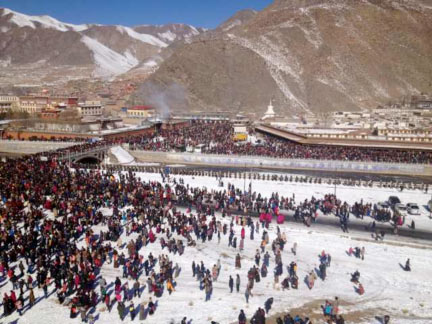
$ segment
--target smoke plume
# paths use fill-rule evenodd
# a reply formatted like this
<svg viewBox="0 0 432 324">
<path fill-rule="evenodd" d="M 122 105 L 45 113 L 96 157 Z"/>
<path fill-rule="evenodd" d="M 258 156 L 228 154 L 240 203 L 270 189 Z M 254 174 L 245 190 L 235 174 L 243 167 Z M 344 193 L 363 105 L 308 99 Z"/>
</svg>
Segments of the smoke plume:
<svg viewBox="0 0 432 324">
<path fill-rule="evenodd" d="M 166 85 L 157 84 L 153 82 L 145 82 L 141 87 L 138 93 L 136 100 L 148 105 L 153 106 L 156 110 L 160 118 L 164 119 L 168 119 L 173 111 L 185 111 L 187 106 L 186 93 L 184 87 L 176 83 L 173 83 Z"/>
</svg>

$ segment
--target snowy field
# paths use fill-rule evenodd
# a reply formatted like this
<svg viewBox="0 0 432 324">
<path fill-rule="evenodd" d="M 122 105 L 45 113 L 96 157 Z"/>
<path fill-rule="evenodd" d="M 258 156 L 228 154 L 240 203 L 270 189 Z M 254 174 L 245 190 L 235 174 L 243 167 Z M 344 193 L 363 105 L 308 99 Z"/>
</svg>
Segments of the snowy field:
<svg viewBox="0 0 432 324">
<path fill-rule="evenodd" d="M 393 317 L 391 323 L 410 323 L 421 324 L 432 323 L 432 307 L 431 302 L 432 282 L 430 278 L 432 249 L 428 242 L 404 243 L 401 237 L 396 241 L 391 238 L 380 243 L 370 240 L 366 234 L 343 234 L 337 229 L 307 228 L 300 224 L 287 223 L 279 226 L 288 239 L 282 255 L 284 268 L 281 280 L 287 275 L 286 266 L 294 260 L 298 265 L 299 290 L 283 291 L 273 283 L 274 256 L 269 245 L 266 249 L 271 256 L 268 276 L 254 285 L 253 294 L 247 305 L 244 294 L 247 281 L 247 271 L 253 266 L 255 251 L 259 248 L 262 229 L 255 236 L 255 240 L 249 240 L 249 229 L 246 230 L 245 249 L 241 251 L 228 246 L 228 235 L 223 236 L 219 245 L 216 237 L 204 243 L 197 241 L 197 247 L 187 247 L 183 256 L 169 254 L 169 258 L 183 269 L 176 281 L 176 291 L 170 295 L 165 291 L 161 298 L 152 297 L 157 301 L 157 309 L 154 315 L 148 317 L 144 322 L 161 324 L 179 323 L 185 315 L 194 324 L 209 323 L 213 320 L 222 324 L 236 323 L 240 309 L 244 310 L 249 320 L 258 307 L 262 307 L 269 296 L 275 299 L 269 316 L 287 312 L 308 304 L 310 313 L 320 314 L 321 310 L 319 305 L 338 296 L 341 301 L 341 313 L 351 319 L 346 323 L 380 323 L 374 317 L 389 314 Z M 59 305 L 55 294 L 44 300 L 42 290 L 35 289 L 37 304 L 20 318 L 16 312 L 6 318 L 0 319 L 0 323 L 27 323 L 31 324 L 54 323 L 80 323 L 80 318 L 69 319 L 69 307 Z M 405 191 L 401 193 L 390 189 L 355 188 L 338 186 L 337 196 L 350 203 L 361 200 L 374 202 L 387 199 L 389 195 L 397 194 L 404 203 L 415 202 L 424 206 L 430 197 L 417 191 Z M 252 189 L 268 196 L 277 191 L 282 196 L 290 196 L 294 193 L 297 201 L 335 191 L 333 186 L 311 184 L 285 183 L 253 180 Z M 210 270 L 219 258 L 222 265 L 220 276 L 214 284 L 211 300 L 206 302 L 204 290 L 199 290 L 199 283 L 192 276 L 191 264 L 194 259 L 197 264 L 202 261 Z M 319 255 L 323 249 L 332 256 L 331 266 L 327 270 L 327 280 L 317 279 L 314 289 L 309 290 L 304 281 L 305 276 L 319 266 Z M 110 313 L 99 303 L 93 315 L 97 318 L 96 323 L 121 323 L 115 305 Z M 195 186 L 205 186 L 210 189 L 221 190 L 215 178 L 184 176 L 185 183 Z M 117 276 L 121 277 L 121 268 L 114 269 L 112 264 L 104 264 L 101 273 L 110 286 Z M 141 249 L 140 253 L 146 256 L 151 252 L 156 256 L 169 252 L 160 248 L 159 239 L 163 235 L 158 233 L 156 242 Z M 357 294 L 349 277 L 356 269 L 361 273 L 360 279 L 366 291 L 363 297 Z M 238 272 L 241 279 L 240 293 L 229 293 L 228 280 L 231 274 L 234 279 Z M 364 261 L 347 255 L 348 248 L 365 246 L 366 254 Z M 135 306 L 148 301 L 150 296 L 146 288 L 141 298 L 133 298 Z M 224 179 L 224 188 L 230 182 L 243 189 L 244 179 Z M 423 207 L 423 215 L 415 217 L 425 226 L 432 223 Z M 141 180 L 160 180 L 160 175 L 140 173 Z M 412 272 L 406 272 L 400 268 L 407 258 L 411 258 Z M 234 257 L 238 253 L 242 254 L 241 269 L 236 269 Z M 270 244 L 276 236 L 276 226 L 273 222 L 270 226 Z M 2 294 L 12 289 L 12 284 L 3 282 L 0 290 Z M 135 238 L 137 233 L 126 237 L 124 233 L 122 237 L 123 244 Z M 296 257 L 289 250 L 295 241 L 298 245 Z M 97 232 L 108 229 L 102 225 L 93 228 Z M 240 241 L 240 226 L 235 225 L 236 235 Z M 141 284 L 145 286 L 146 276 L 140 275 Z M 129 314 L 122 323 L 132 323 Z M 229 223 L 231 219 L 218 217 L 224 223 Z M 110 209 L 103 209 L 104 214 L 112 213 Z M 315 323 L 325 323 L 322 317 Z M 140 322 L 137 316 L 133 322 Z M 127 251 L 124 247 L 123 251 L 127 256 Z M 155 270 L 159 271 L 158 263 Z M 134 283 L 130 280 L 129 287 Z"/>
<path fill-rule="evenodd" d="M 405 227 L 409 225 L 413 219 L 418 229 L 432 230 L 432 222 L 431 213 L 427 207 L 428 203 L 432 196 L 419 190 L 405 190 L 401 192 L 397 189 L 388 188 L 347 186 L 339 185 L 336 188 L 336 193 L 337 197 L 351 205 L 362 200 L 367 203 L 375 203 L 387 201 L 390 196 L 398 196 L 403 204 L 412 203 L 417 203 L 420 209 L 420 215 L 406 215 Z M 290 197 L 294 194 L 297 204 L 312 197 L 320 198 L 327 194 L 334 194 L 336 186 L 327 184 L 301 183 L 258 180 L 228 178 L 224 180 L 225 185 L 229 182 L 241 190 L 244 188 L 248 189 L 250 184 L 252 184 L 252 191 L 256 191 L 265 197 L 270 197 L 272 192 L 278 192 L 279 196 Z M 219 183 L 215 178 L 195 176 L 182 176 L 176 175 L 171 177 L 178 179 L 182 178 L 193 187 L 206 187 L 210 190 L 220 190 Z M 150 166 L 158 166 L 158 164 L 152 163 L 139 163 L 134 161 L 134 157 L 122 147 L 118 146 L 111 149 L 111 153 L 115 155 L 120 164 Z M 142 179 L 148 179 L 162 181 L 160 174 L 146 173 L 142 173 Z M 371 222 L 371 219 L 366 217 L 364 221 L 366 225 Z M 182 165 L 170 165 L 170 167 L 182 167 Z M 288 175 L 299 176 L 295 174 L 285 173 Z M 268 172 L 260 175 L 273 174 Z M 282 173 L 277 173 L 278 177 Z"/>
<path fill-rule="evenodd" d="M 326 194 L 334 194 L 335 190 L 335 186 L 326 184 L 301 183 L 291 182 L 283 182 L 267 180 L 256 180 L 228 178 L 223 179 L 224 184 L 224 188 L 219 187 L 219 182 L 215 177 L 195 176 L 188 176 L 172 175 L 170 178 L 183 179 L 185 183 L 193 187 L 205 187 L 210 190 L 217 190 L 226 189 L 228 182 L 241 190 L 245 187 L 247 191 L 251 182 L 252 191 L 259 193 L 264 197 L 270 197 L 272 193 L 278 192 L 279 196 L 288 197 L 295 195 L 295 200 L 297 204 L 304 201 L 306 199 L 310 200 L 313 195 L 316 198 L 321 198 Z M 413 219 L 418 229 L 432 230 L 432 221 L 429 210 L 427 208 L 427 203 L 431 199 L 431 195 L 418 190 L 405 190 L 401 192 L 397 189 L 388 188 L 368 187 L 358 187 L 339 185 L 336 188 L 336 194 L 339 199 L 346 202 L 351 205 L 362 200 L 365 203 L 375 203 L 387 201 L 390 196 L 398 196 L 403 204 L 417 203 L 420 208 L 421 215 L 407 215 L 405 225 L 403 226 L 408 226 Z M 136 173 L 142 179 L 149 179 L 162 182 L 161 174 L 152 173 Z M 371 218 L 365 217 L 364 221 L 366 225 L 371 222 Z"/>
</svg>

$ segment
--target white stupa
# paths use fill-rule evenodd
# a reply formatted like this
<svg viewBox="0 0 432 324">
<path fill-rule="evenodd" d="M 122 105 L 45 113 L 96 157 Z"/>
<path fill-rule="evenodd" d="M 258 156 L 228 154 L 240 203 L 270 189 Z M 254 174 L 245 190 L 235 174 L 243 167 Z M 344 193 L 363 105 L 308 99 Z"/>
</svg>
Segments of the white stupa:
<svg viewBox="0 0 432 324">
<path fill-rule="evenodd" d="M 274 108 L 272 104 L 272 103 L 271 99 L 266 112 L 262 118 L 262 120 L 268 119 L 270 118 L 274 118 L 276 115 L 273 108 Z"/>
</svg>

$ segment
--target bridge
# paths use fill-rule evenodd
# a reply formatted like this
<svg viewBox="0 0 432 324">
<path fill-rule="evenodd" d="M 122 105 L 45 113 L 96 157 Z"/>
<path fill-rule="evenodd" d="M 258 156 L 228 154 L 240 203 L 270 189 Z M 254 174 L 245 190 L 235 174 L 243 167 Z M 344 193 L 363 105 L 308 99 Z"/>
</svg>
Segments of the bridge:
<svg viewBox="0 0 432 324">
<path fill-rule="evenodd" d="M 73 146 L 85 144 L 81 142 L 67 142 L 45 141 L 31 141 L 9 140 L 0 140 L 0 156 L 15 157 L 40 153 L 52 153 L 58 150 L 63 150 L 58 155 L 58 160 L 68 161 L 75 163 L 101 163 L 103 162 L 107 152 L 111 147 L 110 145 L 101 146 L 85 149 L 80 146 L 79 150 L 75 149 L 67 149 Z"/>
<path fill-rule="evenodd" d="M 31 141 L 9 140 L 0 140 L 0 154 L 4 156 L 17 156 L 33 154 L 44 152 L 52 151 L 65 148 L 76 145 L 83 144 L 80 142 L 68 142 L 46 141 Z"/>
<path fill-rule="evenodd" d="M 101 146 L 87 149 L 74 150 L 70 151 L 69 150 L 65 150 L 58 154 L 58 160 L 63 161 L 67 161 L 71 163 L 76 163 L 95 164 L 102 163 L 108 151 L 111 147 L 110 145 Z"/>
<path fill-rule="evenodd" d="M 286 139 L 299 144 L 306 144 L 307 142 L 307 137 L 301 134 L 299 134 L 286 130 L 281 129 L 268 125 L 263 124 L 256 127 L 255 129 L 260 132 L 265 133 L 282 138 Z"/>
<path fill-rule="evenodd" d="M 295 143 L 305 145 L 317 145 L 336 146 L 359 147 L 367 148 L 386 149 L 415 150 L 425 150 L 432 151 L 432 142 L 426 142 L 419 138 L 419 141 L 408 141 L 376 139 L 360 138 L 350 138 L 308 137 L 302 134 L 296 133 L 292 131 L 264 124 L 255 127 L 255 130 L 259 132 L 271 135 L 288 140 Z"/>
</svg>

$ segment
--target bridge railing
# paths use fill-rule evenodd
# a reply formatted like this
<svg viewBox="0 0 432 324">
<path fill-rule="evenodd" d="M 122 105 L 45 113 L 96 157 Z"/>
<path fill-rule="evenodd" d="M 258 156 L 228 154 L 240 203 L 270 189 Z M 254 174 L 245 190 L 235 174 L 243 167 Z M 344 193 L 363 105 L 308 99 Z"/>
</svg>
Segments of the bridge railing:
<svg viewBox="0 0 432 324">
<path fill-rule="evenodd" d="M 94 153 L 105 152 L 109 150 L 112 146 L 113 145 L 106 145 L 104 146 L 95 148 L 80 150 L 74 150 L 73 152 L 65 151 L 59 153 L 58 155 L 58 159 L 61 160 L 73 159 L 79 157 L 94 154 Z"/>
<path fill-rule="evenodd" d="M 37 144 L 43 144 L 47 145 L 52 144 L 57 144 L 61 146 L 66 146 L 64 147 L 79 145 L 84 144 L 84 142 L 64 141 L 51 141 L 31 140 L 26 140 L 4 139 L 0 139 L 0 143 L 4 142 L 5 143 L 18 143 L 24 144 L 22 143 Z"/>
</svg>

